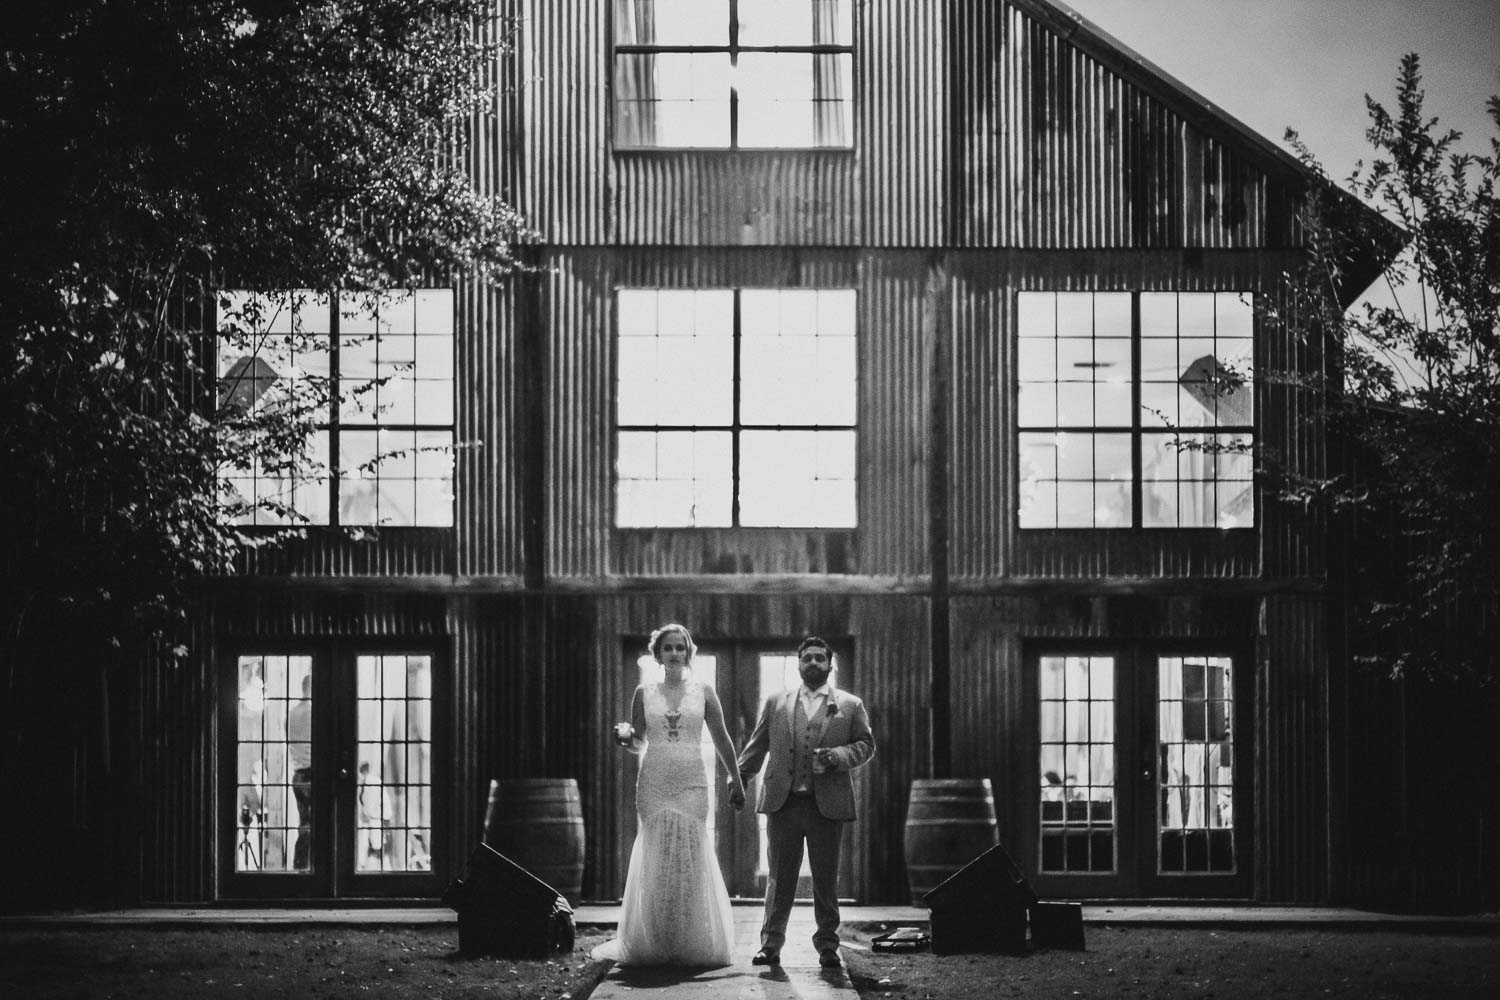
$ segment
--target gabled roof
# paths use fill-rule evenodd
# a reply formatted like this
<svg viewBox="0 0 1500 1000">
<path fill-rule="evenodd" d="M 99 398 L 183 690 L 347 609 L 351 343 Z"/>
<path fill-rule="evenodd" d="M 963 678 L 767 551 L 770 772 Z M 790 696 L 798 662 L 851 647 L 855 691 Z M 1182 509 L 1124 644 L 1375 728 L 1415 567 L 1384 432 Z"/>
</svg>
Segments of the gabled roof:
<svg viewBox="0 0 1500 1000">
<path fill-rule="evenodd" d="M 1321 185 L 1336 203 L 1336 211 L 1362 215 L 1375 235 L 1368 256 L 1351 262 L 1339 293 L 1344 308 L 1353 302 L 1377 279 L 1411 237 L 1385 217 L 1307 166 L 1286 150 L 1254 130 L 1059 0 L 1006 0 L 1064 40 L 1161 103 L 1199 131 L 1248 151 L 1268 174 L 1302 191 Z"/>
</svg>

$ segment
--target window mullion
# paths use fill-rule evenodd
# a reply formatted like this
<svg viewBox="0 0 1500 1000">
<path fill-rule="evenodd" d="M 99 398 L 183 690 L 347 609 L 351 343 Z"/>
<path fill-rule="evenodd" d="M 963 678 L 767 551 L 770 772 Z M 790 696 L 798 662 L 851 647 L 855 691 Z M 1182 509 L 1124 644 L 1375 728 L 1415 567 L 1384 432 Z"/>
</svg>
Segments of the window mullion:
<svg viewBox="0 0 1500 1000">
<path fill-rule="evenodd" d="M 731 425 L 731 524 L 737 528 L 740 524 L 741 425 L 741 378 L 742 374 L 741 355 L 741 290 L 736 288 L 733 293 L 732 340 L 732 402 Z"/>
<path fill-rule="evenodd" d="M 1131 493 L 1131 527 L 1139 530 L 1143 525 L 1143 451 L 1141 409 L 1141 340 L 1142 336 L 1141 323 L 1140 293 L 1131 293 L 1131 467 L 1132 472 Z"/>
<path fill-rule="evenodd" d="M 730 96 L 730 130 L 729 145 L 731 149 L 739 148 L 738 133 L 738 111 L 739 107 L 737 73 L 739 50 L 738 43 L 738 10 L 739 0 L 729 0 L 729 44 L 731 91 Z M 738 303 L 738 293 L 736 293 L 736 306 Z M 739 312 L 736 307 L 736 317 Z"/>
<path fill-rule="evenodd" d="M 341 365 L 339 289 L 333 287 L 329 292 L 330 326 L 330 362 L 328 411 L 329 457 L 328 481 L 329 505 L 328 524 L 339 525 L 340 461 L 340 436 Z"/>
</svg>

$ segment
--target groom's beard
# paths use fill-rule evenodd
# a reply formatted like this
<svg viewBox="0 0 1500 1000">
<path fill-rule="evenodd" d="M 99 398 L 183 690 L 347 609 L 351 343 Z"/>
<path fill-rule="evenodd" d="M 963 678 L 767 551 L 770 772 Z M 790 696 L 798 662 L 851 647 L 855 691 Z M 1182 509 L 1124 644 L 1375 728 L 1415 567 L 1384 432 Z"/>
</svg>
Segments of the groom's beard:
<svg viewBox="0 0 1500 1000">
<path fill-rule="evenodd" d="M 831 673 L 831 669 L 820 669 L 813 667 L 800 667 L 800 673 L 802 678 L 809 690 L 817 690 L 826 682 Z"/>
</svg>

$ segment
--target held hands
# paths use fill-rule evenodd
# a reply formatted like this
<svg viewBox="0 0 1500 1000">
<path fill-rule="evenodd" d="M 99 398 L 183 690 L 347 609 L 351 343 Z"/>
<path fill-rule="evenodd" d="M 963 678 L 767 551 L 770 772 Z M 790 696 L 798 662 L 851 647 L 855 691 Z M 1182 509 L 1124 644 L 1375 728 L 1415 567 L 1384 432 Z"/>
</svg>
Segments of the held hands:
<svg viewBox="0 0 1500 1000">
<path fill-rule="evenodd" d="M 729 787 L 729 801 L 736 811 L 742 810 L 746 802 L 746 797 L 742 783 L 731 777 L 727 783 Z"/>
<path fill-rule="evenodd" d="M 635 731 L 630 722 L 620 722 L 613 727 L 613 735 L 614 741 L 617 745 L 628 748 L 632 746 L 635 738 Z"/>
</svg>

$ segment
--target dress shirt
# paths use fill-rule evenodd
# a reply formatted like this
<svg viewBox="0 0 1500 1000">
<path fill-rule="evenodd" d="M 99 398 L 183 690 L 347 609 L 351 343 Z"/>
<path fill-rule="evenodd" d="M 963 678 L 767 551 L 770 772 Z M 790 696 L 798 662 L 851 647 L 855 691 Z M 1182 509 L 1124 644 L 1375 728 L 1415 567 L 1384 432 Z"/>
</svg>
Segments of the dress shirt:
<svg viewBox="0 0 1500 1000">
<path fill-rule="evenodd" d="M 810 722 L 816 719 L 816 712 L 823 710 L 824 702 L 830 695 L 830 685 L 825 682 L 821 687 L 815 690 L 811 690 L 804 684 L 800 686 L 799 695 L 802 709 L 806 718 Z"/>
</svg>

